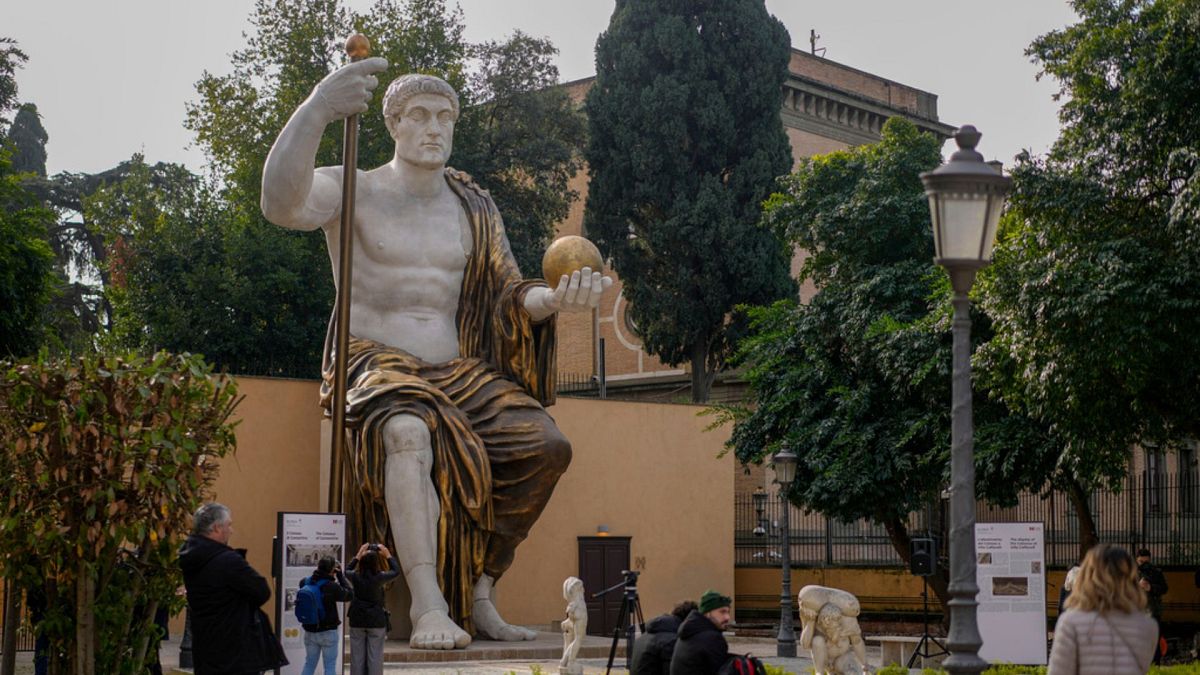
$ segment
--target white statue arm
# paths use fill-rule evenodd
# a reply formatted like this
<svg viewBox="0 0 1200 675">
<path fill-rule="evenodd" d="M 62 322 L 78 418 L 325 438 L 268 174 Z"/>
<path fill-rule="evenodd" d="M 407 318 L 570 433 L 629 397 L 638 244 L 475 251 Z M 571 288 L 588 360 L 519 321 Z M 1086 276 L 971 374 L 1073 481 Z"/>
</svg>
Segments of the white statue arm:
<svg viewBox="0 0 1200 675">
<path fill-rule="evenodd" d="M 524 307 L 526 311 L 535 322 L 543 320 L 558 311 L 576 312 L 589 310 L 598 306 L 601 296 L 612 284 L 612 278 L 599 272 L 594 272 L 587 266 L 568 275 L 564 274 L 555 289 L 539 286 L 530 289 L 526 294 L 524 300 Z"/>
<path fill-rule="evenodd" d="M 374 74 L 388 68 L 386 59 L 374 57 L 344 66 L 330 74 L 315 87 L 312 93 L 297 109 L 278 136 L 266 160 L 262 182 L 261 208 L 267 220 L 289 229 L 312 230 L 325 226 L 335 219 L 341 204 L 340 168 L 325 168 L 314 170 L 315 156 L 325 127 L 336 120 L 366 111 L 373 90 L 378 84 Z"/>
</svg>

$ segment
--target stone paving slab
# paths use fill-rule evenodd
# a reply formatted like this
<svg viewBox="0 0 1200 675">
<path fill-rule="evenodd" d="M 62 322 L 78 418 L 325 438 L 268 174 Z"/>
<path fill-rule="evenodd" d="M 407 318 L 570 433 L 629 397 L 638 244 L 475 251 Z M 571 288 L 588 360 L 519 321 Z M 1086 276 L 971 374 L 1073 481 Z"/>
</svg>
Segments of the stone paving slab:
<svg viewBox="0 0 1200 675">
<path fill-rule="evenodd" d="M 391 660 L 385 662 L 384 672 L 411 675 L 549 675 L 558 673 L 558 660 L 561 655 L 561 635 L 543 632 L 536 640 L 516 644 L 485 641 L 479 641 L 463 650 L 436 651 L 412 650 L 404 642 L 388 641 L 385 653 L 409 661 Z M 790 658 L 775 657 L 776 643 L 774 639 L 741 637 L 732 635 L 727 637 L 731 653 L 752 653 L 767 663 L 800 675 L 811 672 L 812 662 L 806 655 Z M 580 661 L 586 675 L 604 674 L 611 638 L 587 636 Z M 163 643 L 160 653 L 165 672 L 178 668 L 179 641 L 176 635 L 173 640 Z M 622 643 L 614 662 L 612 673 L 626 675 Z M 879 668 L 880 648 L 868 645 L 868 659 L 873 668 Z"/>
</svg>

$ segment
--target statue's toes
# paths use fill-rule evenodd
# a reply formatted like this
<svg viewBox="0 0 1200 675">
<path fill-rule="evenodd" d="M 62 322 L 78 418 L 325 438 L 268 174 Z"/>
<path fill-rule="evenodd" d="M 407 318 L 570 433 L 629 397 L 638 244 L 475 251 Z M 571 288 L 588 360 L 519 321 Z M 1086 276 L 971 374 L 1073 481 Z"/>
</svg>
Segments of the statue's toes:
<svg viewBox="0 0 1200 675">
<path fill-rule="evenodd" d="M 464 631 L 459 631 L 454 637 L 453 644 L 455 648 L 461 649 L 466 647 L 473 641 L 470 635 Z"/>
</svg>

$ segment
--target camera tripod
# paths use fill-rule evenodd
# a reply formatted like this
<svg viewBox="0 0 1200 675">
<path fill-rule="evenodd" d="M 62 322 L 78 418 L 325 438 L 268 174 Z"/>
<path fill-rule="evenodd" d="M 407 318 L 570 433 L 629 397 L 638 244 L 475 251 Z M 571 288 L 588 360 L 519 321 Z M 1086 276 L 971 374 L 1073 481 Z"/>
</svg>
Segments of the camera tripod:
<svg viewBox="0 0 1200 675">
<path fill-rule="evenodd" d="M 923 584 L 922 598 L 923 602 L 923 633 L 907 663 L 906 668 L 912 669 L 918 657 L 925 659 L 949 653 L 945 646 L 929 632 L 928 595 L 928 576 L 922 576 Z"/>
<path fill-rule="evenodd" d="M 637 631 L 645 633 L 645 623 L 636 586 L 639 572 L 635 571 L 623 570 L 624 580 L 618 584 L 594 594 L 592 598 L 598 598 L 618 588 L 624 588 L 622 603 L 613 633 L 613 638 L 606 667 L 606 675 L 610 674 L 623 626 L 626 636 L 626 669 L 630 671 L 635 631 L 633 620 L 637 619 Z"/>
</svg>

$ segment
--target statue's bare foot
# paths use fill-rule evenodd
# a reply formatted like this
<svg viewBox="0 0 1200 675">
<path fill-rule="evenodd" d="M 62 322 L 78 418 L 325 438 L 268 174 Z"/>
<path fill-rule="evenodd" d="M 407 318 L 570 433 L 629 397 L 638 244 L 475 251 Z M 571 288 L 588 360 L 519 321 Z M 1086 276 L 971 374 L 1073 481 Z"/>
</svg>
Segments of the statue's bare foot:
<svg viewBox="0 0 1200 675">
<path fill-rule="evenodd" d="M 490 599 L 476 597 L 473 604 L 473 617 L 477 631 L 482 636 L 492 640 L 503 641 L 524 641 L 536 639 L 537 633 L 529 629 L 509 624 L 502 619 L 494 605 Z"/>
<path fill-rule="evenodd" d="M 436 609 L 425 613 L 415 621 L 410 639 L 410 647 L 417 649 L 448 650 L 459 648 L 465 648 L 472 641 L 471 636 L 454 623 L 444 611 Z"/>
</svg>

